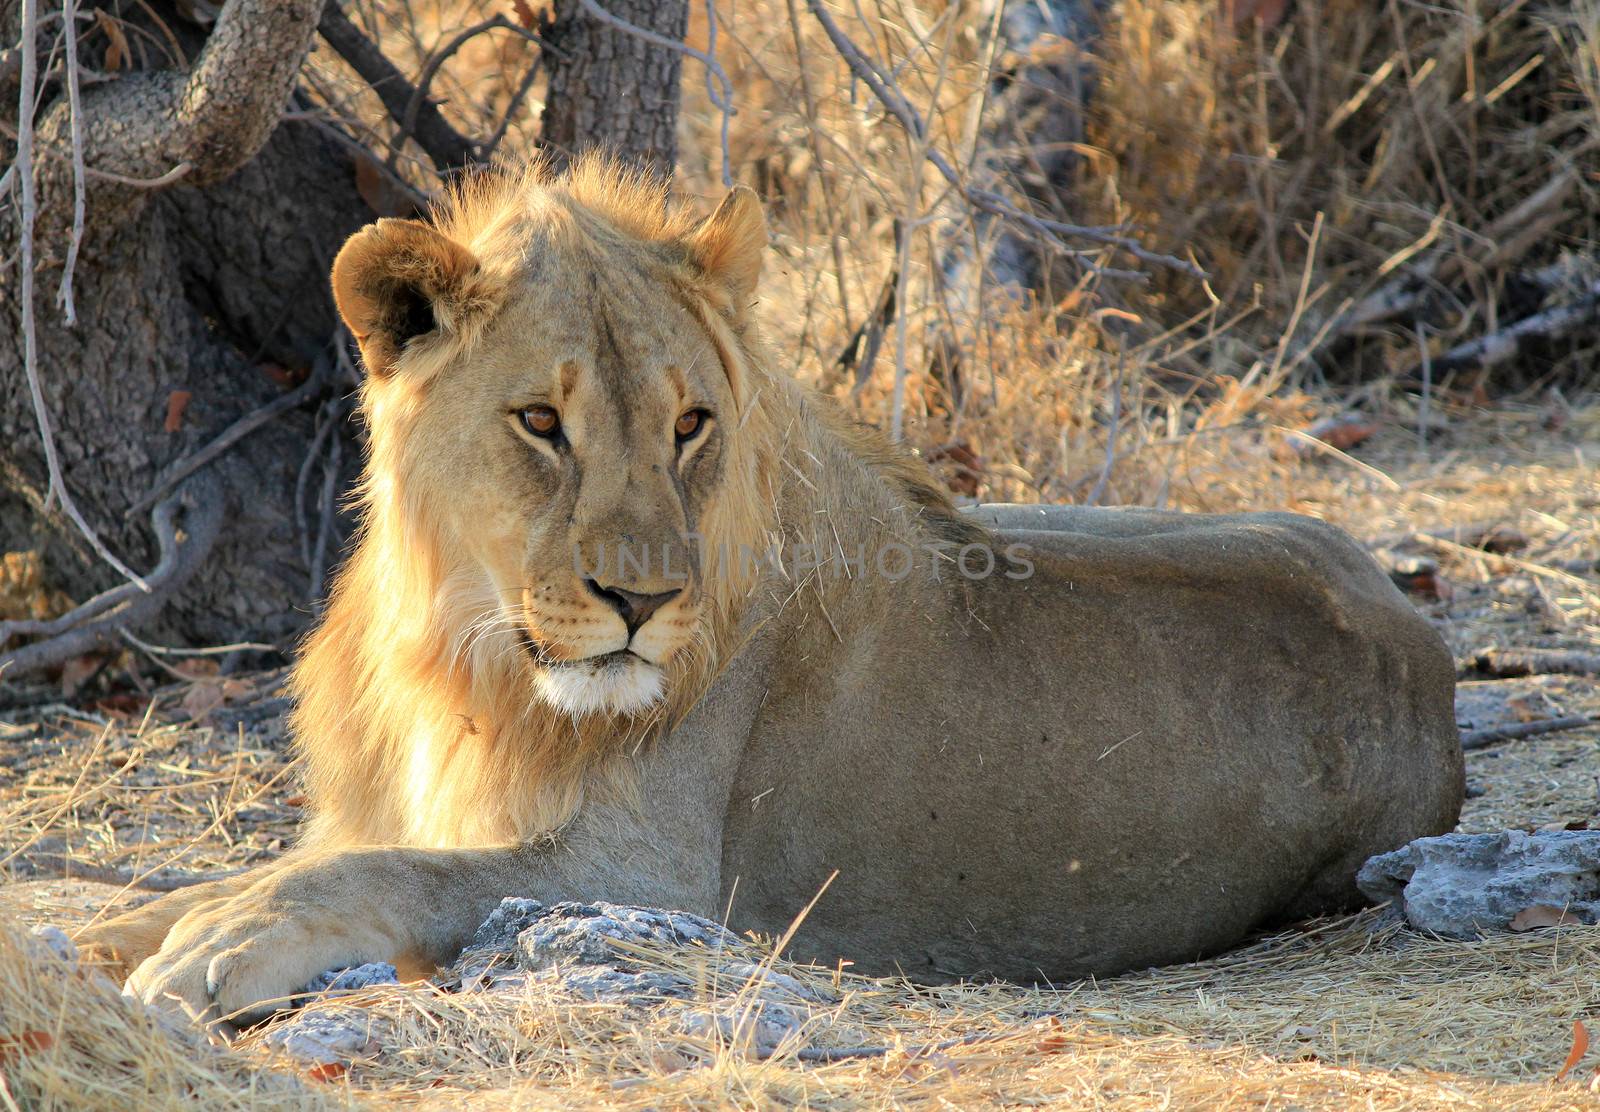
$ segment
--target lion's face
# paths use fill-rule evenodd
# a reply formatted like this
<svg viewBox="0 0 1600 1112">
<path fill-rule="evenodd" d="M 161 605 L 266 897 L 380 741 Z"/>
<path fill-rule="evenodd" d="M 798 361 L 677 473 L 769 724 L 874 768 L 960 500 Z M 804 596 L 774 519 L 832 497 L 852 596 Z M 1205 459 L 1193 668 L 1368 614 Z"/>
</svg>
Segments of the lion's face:
<svg viewBox="0 0 1600 1112">
<path fill-rule="evenodd" d="M 675 658 L 690 653 L 699 634 L 705 597 L 700 530 L 726 484 L 730 440 L 738 431 L 737 371 L 690 277 L 705 278 L 689 250 L 568 225 L 518 241 L 514 267 L 499 260 L 503 279 L 468 311 L 448 304 L 428 280 L 456 268 L 455 288 L 465 288 L 490 265 L 422 224 L 366 231 L 378 260 L 340 257 L 334 284 L 373 373 L 365 392 L 373 439 L 372 482 L 391 482 L 407 512 L 432 523 L 449 570 L 444 577 L 467 611 L 457 638 L 467 649 L 517 657 L 538 697 L 571 714 L 639 712 L 663 699 Z M 391 264 L 420 250 L 431 267 L 419 282 Z M 381 306 L 374 316 L 351 311 L 364 300 Z M 479 317 L 469 323 L 450 318 L 473 310 Z"/>
</svg>

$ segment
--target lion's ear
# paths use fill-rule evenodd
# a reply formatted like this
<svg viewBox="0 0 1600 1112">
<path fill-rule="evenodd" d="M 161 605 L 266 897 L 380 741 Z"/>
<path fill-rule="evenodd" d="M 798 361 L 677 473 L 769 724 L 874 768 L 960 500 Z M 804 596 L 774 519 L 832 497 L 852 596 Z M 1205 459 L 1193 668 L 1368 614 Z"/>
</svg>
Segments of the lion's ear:
<svg viewBox="0 0 1600 1112">
<path fill-rule="evenodd" d="M 688 234 L 686 241 L 691 257 L 702 272 L 727 298 L 727 311 L 736 322 L 743 320 L 753 300 L 767 244 L 767 232 L 761 204 L 756 194 L 746 186 L 734 186 L 713 213 Z"/>
<path fill-rule="evenodd" d="M 332 266 L 332 288 L 337 308 L 359 345 L 368 370 L 377 376 L 390 373 L 408 341 L 442 330 L 455 331 L 475 299 L 479 263 L 472 253 L 427 224 L 417 220 L 382 219 L 354 234 L 341 249 Z"/>
</svg>

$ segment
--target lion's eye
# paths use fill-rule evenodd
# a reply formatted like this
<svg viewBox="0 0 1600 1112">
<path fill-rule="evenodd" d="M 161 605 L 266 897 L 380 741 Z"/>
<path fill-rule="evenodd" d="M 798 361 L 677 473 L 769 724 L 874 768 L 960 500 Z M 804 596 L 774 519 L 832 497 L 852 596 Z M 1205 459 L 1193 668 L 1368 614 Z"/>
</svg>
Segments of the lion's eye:
<svg viewBox="0 0 1600 1112">
<path fill-rule="evenodd" d="M 708 412 L 702 409 L 692 409 L 680 416 L 675 424 L 675 432 L 677 440 L 681 444 L 693 439 L 702 429 L 709 416 Z"/>
<path fill-rule="evenodd" d="M 561 427 L 560 419 L 556 410 L 548 406 L 539 405 L 520 410 L 519 417 L 524 427 L 532 435 L 547 439 L 553 439 L 559 434 Z"/>
</svg>

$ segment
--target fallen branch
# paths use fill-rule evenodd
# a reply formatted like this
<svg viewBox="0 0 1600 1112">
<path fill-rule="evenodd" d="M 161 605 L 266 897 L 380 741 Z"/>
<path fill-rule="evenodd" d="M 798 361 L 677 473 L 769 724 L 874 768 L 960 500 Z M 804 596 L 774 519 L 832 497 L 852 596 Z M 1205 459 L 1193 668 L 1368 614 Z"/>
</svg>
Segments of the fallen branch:
<svg viewBox="0 0 1600 1112">
<path fill-rule="evenodd" d="M 115 601 L 54 636 L 13 650 L 0 658 L 0 678 L 10 679 L 16 675 L 52 667 L 72 658 L 116 641 L 123 627 L 138 624 L 157 614 L 203 563 L 219 537 L 223 520 L 223 502 L 217 482 L 204 477 L 193 480 L 155 508 L 150 519 L 158 540 L 159 554 L 157 566 L 147 578 L 148 592 L 128 591 Z M 181 539 L 178 518 L 180 510 L 183 518 Z"/>
<path fill-rule="evenodd" d="M 1530 648 L 1524 649 L 1485 648 L 1475 653 L 1468 663 L 1469 670 L 1498 678 L 1512 678 L 1544 674 L 1600 675 L 1600 653 Z"/>
<path fill-rule="evenodd" d="M 1588 716 L 1570 716 L 1559 718 L 1510 724 L 1469 732 L 1461 735 L 1461 746 L 1464 751 L 1478 750 L 1505 741 L 1511 741 L 1544 734 L 1582 728 L 1591 725 L 1600 725 L 1600 718 Z"/>
<path fill-rule="evenodd" d="M 1579 176 L 1569 166 L 1556 173 L 1548 182 L 1488 226 L 1482 237 L 1483 246 L 1462 251 L 1437 245 L 1379 288 L 1366 295 L 1343 316 L 1334 332 L 1338 335 L 1360 333 L 1400 318 L 1414 317 L 1435 289 L 1455 283 L 1468 268 L 1490 270 L 1508 265 L 1545 238 L 1567 216 L 1566 204 L 1577 191 Z M 1432 241 L 1439 229 L 1431 227 L 1421 243 Z M 1387 266 L 1396 267 L 1401 256 Z M 1415 253 L 1415 246 L 1404 254 Z"/>
<path fill-rule="evenodd" d="M 118 886 L 156 892 L 169 892 L 238 875 L 246 870 L 232 870 L 203 874 L 142 874 L 126 869 L 92 865 L 58 854 L 42 854 L 21 857 L 18 861 L 34 875 L 68 879 L 86 880 Z"/>
<path fill-rule="evenodd" d="M 1537 312 L 1507 327 L 1455 346 L 1433 360 L 1435 373 L 1468 367 L 1491 368 L 1516 358 L 1530 342 L 1563 339 L 1600 319 L 1600 283 L 1594 283 L 1585 295 L 1574 301 Z"/>
</svg>

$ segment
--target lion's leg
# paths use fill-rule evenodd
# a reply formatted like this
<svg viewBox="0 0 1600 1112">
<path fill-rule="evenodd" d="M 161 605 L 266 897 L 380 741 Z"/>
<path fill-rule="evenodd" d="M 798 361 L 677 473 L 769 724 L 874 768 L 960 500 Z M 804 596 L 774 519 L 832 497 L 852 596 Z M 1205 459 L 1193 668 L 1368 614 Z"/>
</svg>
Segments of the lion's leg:
<svg viewBox="0 0 1600 1112">
<path fill-rule="evenodd" d="M 104 968 L 120 982 L 147 958 L 159 951 L 172 926 L 192 911 L 231 898 L 259 880 L 274 866 L 270 866 L 172 891 L 138 907 L 100 922 L 92 923 L 78 932 L 74 939 L 83 958 Z"/>
<path fill-rule="evenodd" d="M 152 1005 L 177 1002 L 192 1014 L 255 1019 L 278 1007 L 324 970 L 378 961 L 431 969 L 454 959 L 489 913 L 507 896 L 527 896 L 547 903 L 570 899 L 610 899 L 716 914 L 720 877 L 720 814 L 676 812 L 669 822 L 652 822 L 624 809 L 590 806 L 553 842 L 482 849 L 450 850 L 374 847 L 302 853 L 230 898 L 199 905 L 171 927 L 158 951 L 131 974 L 126 989 Z M 682 799 L 668 797 L 674 811 Z"/>
</svg>

